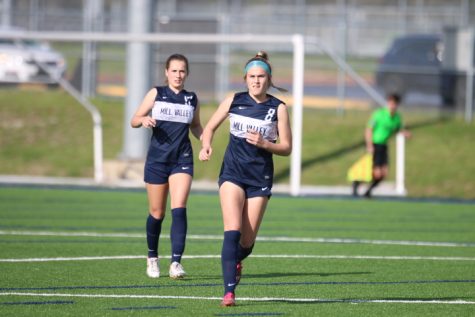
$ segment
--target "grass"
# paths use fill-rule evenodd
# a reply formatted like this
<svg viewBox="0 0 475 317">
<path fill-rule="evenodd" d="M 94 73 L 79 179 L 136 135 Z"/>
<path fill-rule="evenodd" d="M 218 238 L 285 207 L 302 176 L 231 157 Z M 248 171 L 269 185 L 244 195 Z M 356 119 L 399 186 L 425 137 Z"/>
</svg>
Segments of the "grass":
<svg viewBox="0 0 475 317">
<path fill-rule="evenodd" d="M 0 174 L 37 175 L 77 177 L 93 177 L 92 121 L 88 112 L 73 99 L 61 90 L 38 91 L 33 89 L 20 90 L 2 89 L 0 93 Z M 435 112 L 407 111 L 403 108 L 403 117 L 415 136 L 407 142 L 406 164 L 406 184 L 410 197 L 445 197 L 475 199 L 475 160 L 475 147 L 471 146 L 475 132 L 475 125 L 466 123 L 459 117 L 444 117 Z M 363 130 L 369 115 L 369 111 L 347 111 L 344 116 L 337 115 L 334 111 L 305 108 L 304 113 L 302 164 L 302 183 L 309 185 L 345 185 L 347 168 L 364 152 L 363 139 Z M 120 155 L 124 131 L 124 105 L 122 100 L 97 98 L 92 101 L 99 109 L 103 118 L 105 160 L 116 160 Z M 195 179 L 216 180 L 227 141 L 226 125 L 222 125 L 216 136 L 214 146 L 214 160 L 205 164 L 196 161 Z M 288 183 L 290 157 L 275 157 L 277 183 Z M 202 123 L 206 122 L 217 105 L 202 105 Z M 196 157 L 199 146 L 198 142 L 192 139 Z M 390 178 L 394 179 L 394 168 L 392 168 Z"/>
<path fill-rule="evenodd" d="M 2 149 L 0 156 L 2 163 L 1 174 L 45 175 L 58 176 L 83 177 L 92 175 L 93 168 L 92 151 L 92 120 L 88 112 L 71 97 L 61 90 L 47 92 L 41 91 L 10 90 L 1 91 L 0 96 L 1 131 L 0 142 Z M 122 122 L 119 116 L 123 113 L 117 102 L 102 99 L 95 102 L 104 118 L 104 138 L 108 144 L 104 147 L 104 157 L 113 157 L 117 155 L 122 142 L 117 137 L 117 131 L 122 131 Z"/>
<path fill-rule="evenodd" d="M 170 245 L 168 238 L 170 215 L 165 218 L 160 242 L 161 268 L 165 275 L 154 281 L 145 276 L 145 250 L 144 227 L 147 207 L 146 194 L 142 191 L 108 191 L 93 189 L 29 188 L 1 187 L 0 195 L 0 315 L 5 316 L 122 316 L 126 315 L 155 316 L 279 316 L 467 316 L 475 314 L 475 272 L 472 265 L 475 260 L 474 204 L 384 200 L 376 201 L 345 200 L 275 196 L 270 201 L 253 254 L 244 263 L 243 279 L 237 289 L 238 307 L 227 309 L 219 307 L 222 285 L 219 255 L 221 246 L 222 228 L 218 196 L 192 193 L 188 206 L 189 236 L 183 263 L 190 276 L 180 281 L 172 281 L 166 275 Z M 417 245 L 417 241 L 429 242 L 433 245 Z M 88 261 L 71 258 L 92 257 Z M 291 301 L 296 298 L 307 299 L 301 302 Z M 64 261 L 52 261 L 59 256 Z M 119 258 L 102 259 L 112 255 Z M 123 256 L 135 256 L 129 260 Z"/>
</svg>

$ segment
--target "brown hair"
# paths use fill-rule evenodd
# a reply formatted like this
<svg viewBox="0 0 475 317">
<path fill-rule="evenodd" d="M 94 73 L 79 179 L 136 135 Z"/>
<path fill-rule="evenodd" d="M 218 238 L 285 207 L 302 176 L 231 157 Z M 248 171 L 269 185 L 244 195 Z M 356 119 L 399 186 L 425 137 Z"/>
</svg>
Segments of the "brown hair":
<svg viewBox="0 0 475 317">
<path fill-rule="evenodd" d="M 247 65 L 253 61 L 260 61 L 265 63 L 269 68 L 270 72 L 268 73 L 269 79 L 269 87 L 272 87 L 276 89 L 281 92 L 289 92 L 285 89 L 280 87 L 275 86 L 272 81 L 272 67 L 269 61 L 269 58 L 267 52 L 263 51 L 259 51 L 254 57 L 250 59 L 246 62 L 245 67 L 245 69 Z M 244 80 L 246 79 L 247 71 L 244 76 Z"/>
<path fill-rule="evenodd" d="M 391 100 L 395 102 L 396 104 L 400 104 L 401 98 L 399 94 L 395 93 L 391 93 L 387 95 L 386 98 L 388 101 Z"/>
<path fill-rule="evenodd" d="M 166 70 L 168 70 L 170 66 L 171 61 L 176 60 L 184 62 L 185 64 L 186 72 L 188 76 L 189 72 L 189 64 L 188 60 L 185 56 L 181 54 L 176 53 L 171 55 L 167 58 L 165 66 Z M 165 77 L 165 83 L 168 84 L 168 81 Z"/>
</svg>

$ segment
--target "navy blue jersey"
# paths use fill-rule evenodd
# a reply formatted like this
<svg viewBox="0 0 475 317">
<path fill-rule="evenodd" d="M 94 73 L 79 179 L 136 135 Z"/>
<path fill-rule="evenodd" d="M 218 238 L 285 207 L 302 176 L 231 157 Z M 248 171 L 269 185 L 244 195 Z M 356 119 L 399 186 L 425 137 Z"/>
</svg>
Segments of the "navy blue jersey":
<svg viewBox="0 0 475 317">
<path fill-rule="evenodd" d="M 182 90 L 177 94 L 171 90 L 167 85 L 162 87 L 156 87 L 157 93 L 151 115 L 156 121 L 156 125 L 153 129 L 153 132 L 147 157 L 147 164 L 155 162 L 168 163 L 193 163 L 193 158 L 192 148 L 189 136 L 189 126 L 193 119 L 194 113 L 198 103 L 197 97 L 195 93 Z"/>
<path fill-rule="evenodd" d="M 272 153 L 248 143 L 245 138 L 247 130 L 253 130 L 257 131 L 267 140 L 275 143 L 278 137 L 277 116 L 277 107 L 284 102 L 268 94 L 268 100 L 262 103 L 258 103 L 246 92 L 236 93 L 229 109 L 230 131 L 230 139 L 225 153 L 220 175 L 224 179 L 235 179 L 247 185 L 264 187 L 267 186 L 271 187 L 273 182 L 274 167 L 273 164 Z"/>
</svg>

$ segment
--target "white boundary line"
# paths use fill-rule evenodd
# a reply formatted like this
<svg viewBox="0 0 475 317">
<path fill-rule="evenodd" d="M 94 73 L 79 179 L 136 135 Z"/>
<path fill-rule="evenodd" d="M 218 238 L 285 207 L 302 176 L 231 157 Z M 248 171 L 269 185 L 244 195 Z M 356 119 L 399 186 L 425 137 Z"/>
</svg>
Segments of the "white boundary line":
<svg viewBox="0 0 475 317">
<path fill-rule="evenodd" d="M 269 237 L 261 236 L 256 238 L 258 241 L 277 242 L 296 242 L 319 243 L 361 244 L 390 245 L 425 246 L 436 247 L 475 247 L 475 243 L 441 242 L 414 241 L 396 240 L 381 240 L 359 239 L 333 238 L 316 238 L 294 237 Z M 76 237 L 95 237 L 118 238 L 138 238 L 145 239 L 145 234 L 114 233 L 82 232 L 63 232 L 41 231 L 18 231 L 0 230 L 0 235 L 36 236 L 53 236 Z M 224 238 L 220 235 L 187 235 L 187 239 L 194 240 L 216 240 L 220 241 Z M 168 234 L 162 233 L 163 238 L 168 238 Z"/>
<path fill-rule="evenodd" d="M 309 259 L 330 259 L 353 260 L 414 260 L 447 261 L 475 261 L 475 257 L 451 257 L 429 256 L 383 256 L 361 255 L 283 255 L 266 255 L 259 254 L 249 256 L 252 258 L 296 258 L 300 259 L 304 258 Z M 145 259 L 146 255 L 125 255 L 121 256 L 97 256 L 75 257 L 38 258 L 12 258 L 0 259 L 0 263 L 37 262 L 71 261 L 105 260 L 115 260 L 138 259 Z M 203 259 L 220 258 L 220 255 L 184 255 L 183 259 Z M 166 258 L 170 258 L 170 256 L 160 256 L 161 259 Z"/>
<path fill-rule="evenodd" d="M 475 304 L 475 301 L 455 300 L 391 300 L 369 299 L 330 299 L 308 298 L 286 298 L 266 297 L 254 298 L 245 297 L 241 298 L 238 298 L 238 301 L 256 301 L 260 302 L 271 301 L 302 302 L 345 303 L 390 303 L 413 304 L 448 304 L 471 305 Z M 45 297 L 72 297 L 95 298 L 123 298 L 146 299 L 172 299 L 205 300 L 221 300 L 221 297 L 208 297 L 186 296 L 151 295 L 134 295 L 102 294 L 76 294 L 54 293 L 33 293 L 11 292 L 2 292 L 0 296 L 22 296 Z"/>
</svg>

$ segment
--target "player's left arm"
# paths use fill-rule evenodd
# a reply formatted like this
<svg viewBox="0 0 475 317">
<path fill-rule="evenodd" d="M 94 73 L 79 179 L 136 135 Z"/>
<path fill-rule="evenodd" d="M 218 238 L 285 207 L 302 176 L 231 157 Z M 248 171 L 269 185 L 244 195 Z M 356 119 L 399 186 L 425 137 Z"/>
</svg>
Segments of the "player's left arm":
<svg viewBox="0 0 475 317">
<path fill-rule="evenodd" d="M 412 134 L 410 130 L 406 129 L 402 129 L 399 131 L 404 137 L 408 138 L 412 137 Z"/>
<path fill-rule="evenodd" d="M 262 135 L 255 131 L 249 131 L 246 139 L 248 143 L 253 144 L 270 152 L 277 155 L 286 156 L 290 155 L 292 148 L 292 136 L 288 112 L 286 104 L 280 104 L 277 111 L 278 125 L 278 130 L 279 138 L 278 143 L 274 143 L 264 139 Z"/>
<path fill-rule="evenodd" d="M 400 127 L 399 127 L 397 132 L 402 134 L 404 137 L 408 138 L 412 137 L 412 134 L 409 129 L 405 127 L 402 120 L 401 119 Z"/>
<path fill-rule="evenodd" d="M 203 132 L 203 128 L 201 124 L 200 117 L 200 105 L 201 104 L 197 103 L 194 113 L 193 119 L 190 125 L 190 130 L 195 137 L 199 140 L 201 140 L 202 132 Z"/>
</svg>

